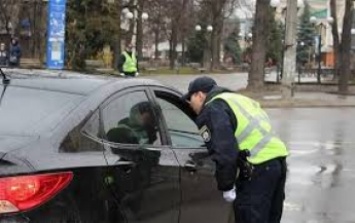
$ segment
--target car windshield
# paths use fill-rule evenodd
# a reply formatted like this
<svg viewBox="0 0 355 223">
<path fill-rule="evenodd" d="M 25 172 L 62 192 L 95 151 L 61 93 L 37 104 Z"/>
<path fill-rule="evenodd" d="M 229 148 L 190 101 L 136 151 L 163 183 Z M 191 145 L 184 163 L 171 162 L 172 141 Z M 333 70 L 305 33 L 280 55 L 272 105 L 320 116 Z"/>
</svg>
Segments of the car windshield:
<svg viewBox="0 0 355 223">
<path fill-rule="evenodd" d="M 49 130 L 49 128 L 54 128 L 67 114 L 71 109 L 82 97 L 81 95 L 72 94 L 55 91 L 42 90 L 29 87 L 21 87 L 10 85 L 4 90 L 4 86 L 0 84 L 0 93 L 2 96 L 0 103 L 0 135 L 29 135 L 36 134 L 37 131 L 44 130 Z"/>
</svg>

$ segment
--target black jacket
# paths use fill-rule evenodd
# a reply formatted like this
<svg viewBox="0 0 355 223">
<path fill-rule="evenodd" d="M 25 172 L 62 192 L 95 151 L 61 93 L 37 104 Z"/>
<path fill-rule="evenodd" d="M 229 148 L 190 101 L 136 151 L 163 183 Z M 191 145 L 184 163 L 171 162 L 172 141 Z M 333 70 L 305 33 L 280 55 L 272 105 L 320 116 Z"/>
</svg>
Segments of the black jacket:
<svg viewBox="0 0 355 223">
<path fill-rule="evenodd" d="M 239 150 L 238 142 L 234 134 L 237 127 L 237 120 L 232 110 L 224 100 L 220 99 L 217 99 L 205 105 L 196 120 L 196 123 L 202 132 L 201 132 L 213 161 L 216 163 L 216 170 L 215 175 L 219 190 L 224 191 L 232 189 L 235 185 L 237 170 L 237 161 Z M 207 96 L 206 102 L 217 95 L 224 92 L 231 92 L 230 90 L 218 87 L 215 87 Z M 206 130 L 208 134 L 203 135 Z"/>
</svg>

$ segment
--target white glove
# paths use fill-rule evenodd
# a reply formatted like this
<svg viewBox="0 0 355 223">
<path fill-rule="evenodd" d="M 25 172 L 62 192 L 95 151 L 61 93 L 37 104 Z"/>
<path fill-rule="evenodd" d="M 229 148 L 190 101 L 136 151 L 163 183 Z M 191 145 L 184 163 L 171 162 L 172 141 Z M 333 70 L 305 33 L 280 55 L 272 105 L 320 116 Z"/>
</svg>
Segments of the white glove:
<svg viewBox="0 0 355 223">
<path fill-rule="evenodd" d="M 119 75 L 124 77 L 126 75 L 123 73 L 119 73 L 121 74 Z"/>
<path fill-rule="evenodd" d="M 223 197 L 226 201 L 230 203 L 234 201 L 236 198 L 236 190 L 234 186 L 233 189 L 232 189 L 228 191 L 224 191 L 223 193 Z"/>
<path fill-rule="evenodd" d="M 135 75 L 135 77 L 139 76 L 139 72 L 136 72 Z"/>
</svg>

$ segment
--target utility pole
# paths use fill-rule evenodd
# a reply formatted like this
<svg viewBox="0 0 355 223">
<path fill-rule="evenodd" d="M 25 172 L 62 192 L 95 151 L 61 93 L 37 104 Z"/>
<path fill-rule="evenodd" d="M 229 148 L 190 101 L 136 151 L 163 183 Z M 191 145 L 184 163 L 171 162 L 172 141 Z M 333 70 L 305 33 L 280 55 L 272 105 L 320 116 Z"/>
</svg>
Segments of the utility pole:
<svg viewBox="0 0 355 223">
<path fill-rule="evenodd" d="M 285 47 L 284 51 L 283 70 L 283 76 L 281 81 L 282 93 L 284 99 L 290 99 L 293 95 L 293 86 L 294 76 L 296 72 L 296 51 L 297 43 L 296 45 L 297 27 L 297 0 L 287 0 L 286 24 L 285 42 L 284 47 Z"/>
</svg>

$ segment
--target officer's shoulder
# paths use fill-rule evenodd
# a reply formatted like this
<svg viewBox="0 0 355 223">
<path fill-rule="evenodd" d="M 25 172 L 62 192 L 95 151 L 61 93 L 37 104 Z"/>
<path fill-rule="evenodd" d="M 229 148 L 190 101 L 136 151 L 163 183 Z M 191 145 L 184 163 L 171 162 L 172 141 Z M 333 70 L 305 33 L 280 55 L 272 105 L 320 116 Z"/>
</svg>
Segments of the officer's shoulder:
<svg viewBox="0 0 355 223">
<path fill-rule="evenodd" d="M 215 110 L 215 109 L 219 110 L 226 106 L 228 106 L 228 105 L 223 99 L 219 98 L 218 98 L 216 99 L 215 99 L 209 103 L 205 106 L 207 110 Z"/>
</svg>

